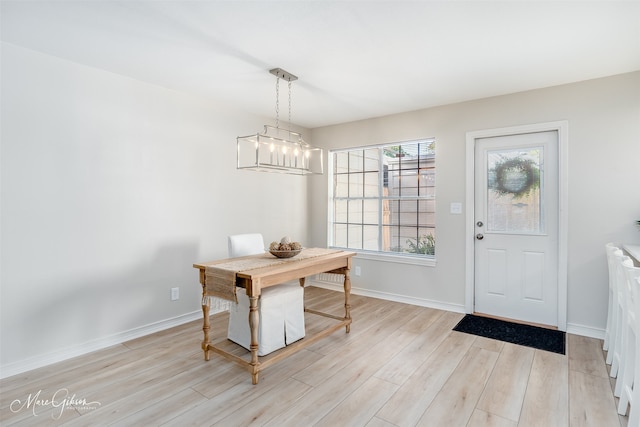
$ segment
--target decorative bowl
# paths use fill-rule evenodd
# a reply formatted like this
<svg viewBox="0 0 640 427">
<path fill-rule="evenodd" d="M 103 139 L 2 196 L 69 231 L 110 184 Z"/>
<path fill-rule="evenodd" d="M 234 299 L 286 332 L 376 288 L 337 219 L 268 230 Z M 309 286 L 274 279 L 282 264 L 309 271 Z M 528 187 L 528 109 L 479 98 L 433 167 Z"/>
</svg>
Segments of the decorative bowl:
<svg viewBox="0 0 640 427">
<path fill-rule="evenodd" d="M 270 253 L 275 256 L 279 258 L 290 258 L 295 256 L 299 254 L 302 250 L 303 249 L 299 249 L 295 250 L 269 250 Z"/>
</svg>

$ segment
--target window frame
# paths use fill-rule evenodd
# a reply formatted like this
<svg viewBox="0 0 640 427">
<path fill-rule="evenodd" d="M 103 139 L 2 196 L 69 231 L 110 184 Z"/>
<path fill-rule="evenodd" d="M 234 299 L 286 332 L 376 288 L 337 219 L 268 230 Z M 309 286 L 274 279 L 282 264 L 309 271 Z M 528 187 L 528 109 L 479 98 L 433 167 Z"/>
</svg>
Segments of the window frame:
<svg viewBox="0 0 640 427">
<path fill-rule="evenodd" d="M 328 200 L 327 223 L 327 247 L 343 249 L 359 253 L 358 258 L 379 261 L 415 265 L 436 266 L 436 255 L 414 254 L 403 252 L 381 251 L 381 235 L 383 227 L 382 220 L 382 200 L 391 200 L 385 197 L 380 190 L 384 187 L 384 147 L 390 147 L 421 143 L 431 144 L 436 142 L 435 136 L 411 140 L 345 148 L 328 150 Z M 336 198 L 334 192 L 334 181 L 336 176 L 335 153 L 361 151 L 377 149 L 379 153 L 378 158 L 378 195 L 374 197 L 359 197 L 355 199 L 376 199 L 378 207 L 378 250 L 358 249 L 334 245 L 335 207 Z M 436 193 L 430 196 L 416 196 L 405 199 L 414 201 L 427 200 L 433 201 L 435 205 L 433 213 L 433 231 L 437 230 L 436 217 L 437 204 L 436 199 Z M 434 178 L 437 173 L 435 150 L 434 152 Z M 349 201 L 349 196 L 340 199 Z M 420 228 L 417 223 L 415 228 Z M 391 179 L 389 174 L 387 179 Z M 399 196 L 397 200 L 402 200 Z"/>
</svg>

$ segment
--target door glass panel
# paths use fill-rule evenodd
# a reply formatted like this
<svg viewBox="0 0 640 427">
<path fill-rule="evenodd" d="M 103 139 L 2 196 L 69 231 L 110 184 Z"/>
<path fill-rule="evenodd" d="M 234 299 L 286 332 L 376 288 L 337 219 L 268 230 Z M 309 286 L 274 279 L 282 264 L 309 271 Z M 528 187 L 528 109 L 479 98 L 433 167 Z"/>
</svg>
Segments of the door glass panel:
<svg viewBox="0 0 640 427">
<path fill-rule="evenodd" d="M 487 232 L 496 232 L 520 234 L 540 234 L 544 233 L 543 207 L 541 203 L 543 199 L 543 148 L 538 146 L 533 148 L 518 148 L 503 150 L 487 150 Z"/>
</svg>

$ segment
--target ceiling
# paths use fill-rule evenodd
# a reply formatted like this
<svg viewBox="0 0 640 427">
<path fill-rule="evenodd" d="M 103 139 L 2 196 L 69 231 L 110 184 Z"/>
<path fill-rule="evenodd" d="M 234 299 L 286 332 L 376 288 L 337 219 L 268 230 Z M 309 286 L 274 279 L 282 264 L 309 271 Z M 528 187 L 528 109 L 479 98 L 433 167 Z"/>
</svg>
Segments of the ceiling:
<svg viewBox="0 0 640 427">
<path fill-rule="evenodd" d="M 299 77 L 293 84 L 292 122 L 311 128 L 629 72 L 640 69 L 640 1 L 455 1 L 24 1 L 1 1 L 0 6 L 3 41 L 161 86 L 204 96 L 253 114 L 275 117 L 275 78 L 267 70 L 278 66 Z M 280 120 L 287 120 L 287 85 L 280 83 Z"/>
</svg>

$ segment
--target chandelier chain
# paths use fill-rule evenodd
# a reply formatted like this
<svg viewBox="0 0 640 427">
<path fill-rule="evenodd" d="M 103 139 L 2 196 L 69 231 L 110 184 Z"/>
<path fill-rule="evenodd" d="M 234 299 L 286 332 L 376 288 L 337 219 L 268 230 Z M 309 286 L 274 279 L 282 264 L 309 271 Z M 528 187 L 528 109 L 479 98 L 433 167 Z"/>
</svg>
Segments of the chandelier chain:
<svg viewBox="0 0 640 427">
<path fill-rule="evenodd" d="M 290 79 L 288 82 L 288 116 L 289 128 L 290 130 L 292 125 L 291 122 L 291 112 L 292 108 L 291 103 L 291 99 L 292 85 Z"/>
<path fill-rule="evenodd" d="M 278 77 L 276 77 L 276 104 L 275 108 L 276 112 L 276 128 L 279 128 L 279 84 L 280 78 Z"/>
</svg>

